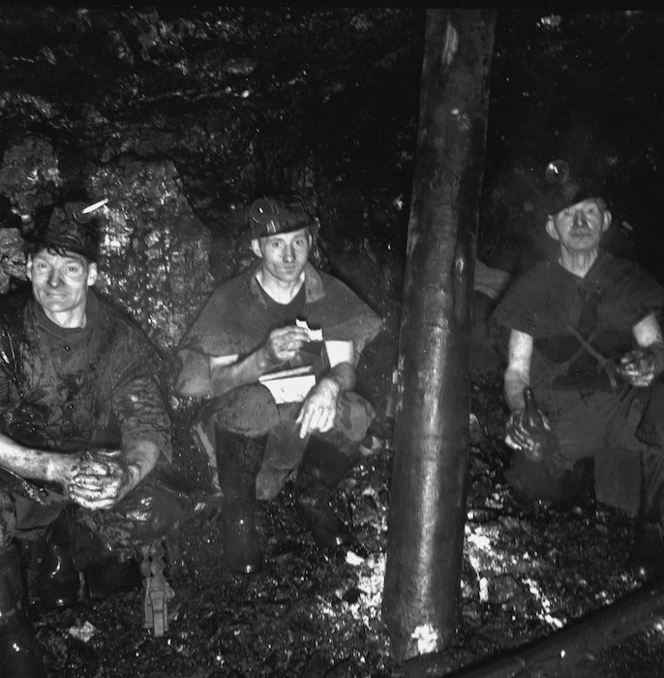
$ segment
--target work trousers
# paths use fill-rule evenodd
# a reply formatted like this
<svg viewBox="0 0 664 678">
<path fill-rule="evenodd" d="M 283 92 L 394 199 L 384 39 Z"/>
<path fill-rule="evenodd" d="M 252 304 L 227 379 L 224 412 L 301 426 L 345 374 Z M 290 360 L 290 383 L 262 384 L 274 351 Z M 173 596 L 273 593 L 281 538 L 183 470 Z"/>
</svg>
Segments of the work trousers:
<svg viewBox="0 0 664 678">
<path fill-rule="evenodd" d="M 40 502 L 33 499 L 39 492 L 39 484 L 24 482 L 25 488 L 35 491 L 21 492 L 0 482 L 0 551 L 11 549 L 14 537 L 28 539 L 41 535 L 67 506 L 71 517 L 71 532 L 74 563 L 78 569 L 83 569 L 113 553 L 133 550 L 162 536 L 177 523 L 193 517 L 202 504 L 197 500 L 197 494 L 169 469 L 158 467 L 137 487 L 112 508 L 94 511 L 79 506 L 61 497 Z"/>
<path fill-rule="evenodd" d="M 541 462 L 529 462 L 522 453 L 516 453 L 507 475 L 510 482 L 533 498 L 568 500 L 584 491 L 587 481 L 594 486 L 595 499 L 635 516 L 639 511 L 656 521 L 664 517 L 664 440 L 655 445 L 642 442 L 636 434 L 647 400 L 647 389 L 630 387 L 624 384 L 616 390 L 600 390 L 592 392 L 569 390 L 537 389 L 535 393 L 539 407 L 549 416 L 555 440 L 553 457 Z"/>
<path fill-rule="evenodd" d="M 272 499 L 276 497 L 289 477 L 296 471 L 302 460 L 311 436 L 300 438 L 295 422 L 302 403 L 277 404 L 269 390 L 259 382 L 235 388 L 223 395 L 208 401 L 196 418 L 193 426 L 198 444 L 209 458 L 213 482 L 220 487 L 215 453 L 216 447 L 215 430 L 228 431 L 251 438 L 267 437 L 262 459 L 258 460 L 259 471 L 256 480 L 256 495 L 258 499 Z M 373 408 L 365 399 L 353 392 L 344 392 L 338 397 L 335 421 L 332 430 L 322 433 L 315 433 L 316 437 L 334 445 L 341 452 L 350 458 L 354 456 L 375 415 Z"/>
</svg>

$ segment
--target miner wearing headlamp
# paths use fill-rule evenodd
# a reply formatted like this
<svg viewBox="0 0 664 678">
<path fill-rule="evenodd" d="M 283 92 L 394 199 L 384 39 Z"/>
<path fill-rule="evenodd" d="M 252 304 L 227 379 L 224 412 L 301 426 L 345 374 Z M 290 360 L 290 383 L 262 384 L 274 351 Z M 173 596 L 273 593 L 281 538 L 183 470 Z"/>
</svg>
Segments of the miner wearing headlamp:
<svg viewBox="0 0 664 678">
<path fill-rule="evenodd" d="M 82 570 L 102 588 L 104 573 L 130 562 L 124 555 L 136 553 L 137 547 L 158 537 L 188 510 L 186 497 L 167 484 L 165 470 L 171 459 L 170 426 L 158 382 L 160 358 L 144 333 L 136 324 L 92 289 L 98 277 L 97 261 L 100 233 L 96 215 L 83 203 L 65 203 L 46 209 L 35 216 L 35 226 L 27 246 L 27 275 L 32 287 L 3 299 L 0 308 L 0 580 L 0 676 L 43 676 L 30 628 L 21 609 L 22 586 L 14 538 L 47 530 L 49 539 L 37 579 L 38 593 L 44 603 L 62 606 L 76 602 Z"/>
<path fill-rule="evenodd" d="M 664 344 L 660 324 L 664 301 L 664 291 L 648 272 L 631 260 L 612 255 L 602 247 L 601 240 L 613 220 L 600 188 L 592 178 L 572 175 L 566 162 L 552 162 L 547 170 L 548 186 L 539 205 L 547 234 L 558 244 L 552 257 L 531 267 L 510 287 L 491 320 L 509 331 L 507 366 L 504 377 L 504 395 L 510 411 L 505 442 L 515 451 L 506 477 L 519 492 L 531 498 L 574 503 L 593 491 L 596 500 L 639 517 L 640 532 L 630 563 L 643 576 L 654 577 L 664 572 L 664 551 L 659 533 L 664 520 L 664 453 L 662 379 L 664 368 Z M 541 416 L 539 432 L 528 426 L 523 393 L 532 388 Z"/>
<path fill-rule="evenodd" d="M 319 545 L 334 547 L 348 542 L 350 535 L 345 524 L 330 509 L 331 492 L 348 472 L 375 413 L 370 403 L 352 390 L 356 382 L 355 367 L 365 345 L 378 333 L 383 321 L 342 282 L 316 269 L 308 260 L 317 223 L 301 202 L 264 198 L 254 201 L 248 212 L 251 248 L 258 261 L 238 276 L 221 284 L 209 298 L 181 344 L 182 369 L 176 387 L 180 394 L 204 400 L 194 427 L 200 444 L 217 466 L 218 481 L 224 496 L 224 550 L 227 567 L 235 573 L 253 573 L 262 567 L 262 553 L 254 519 L 255 499 L 267 500 L 276 497 L 289 477 L 296 476 L 297 509 Z M 282 400 L 261 381 L 269 373 L 308 367 L 315 372 L 316 381 L 306 393 Z"/>
</svg>

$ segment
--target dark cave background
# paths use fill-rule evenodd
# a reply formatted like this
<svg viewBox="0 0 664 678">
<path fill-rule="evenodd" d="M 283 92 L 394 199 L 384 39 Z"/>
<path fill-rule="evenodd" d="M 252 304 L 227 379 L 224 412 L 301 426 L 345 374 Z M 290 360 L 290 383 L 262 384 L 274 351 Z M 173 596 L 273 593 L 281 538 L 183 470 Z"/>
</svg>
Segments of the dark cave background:
<svg viewBox="0 0 664 678">
<path fill-rule="evenodd" d="M 318 676 L 445 675 L 473 661 L 538 638 L 628 592 L 638 584 L 623 573 L 622 560 L 632 535 L 628 519 L 603 509 L 571 518 L 541 507 L 521 508 L 503 484 L 502 407 L 497 372 L 473 381 L 473 429 L 461 630 L 458 646 L 424 664 L 396 667 L 378 613 L 389 493 L 390 431 L 386 408 L 397 349 L 406 238 L 418 118 L 425 9 L 398 7 L 312 7 L 135 5 L 15 4 L 0 5 L 0 295 L 24 285 L 21 247 L 37 209 L 68 193 L 108 198 L 98 288 L 124 305 L 155 341 L 165 358 L 167 386 L 177 368 L 176 345 L 214 284 L 236 273 L 251 260 L 244 224 L 246 208 L 255 197 L 272 192 L 301 194 L 322 225 L 314 257 L 318 265 L 343 279 L 385 318 L 385 329 L 362 357 L 360 387 L 379 411 L 370 449 L 342 490 L 339 508 L 350 516 L 358 537 L 354 557 L 318 553 L 294 520 L 291 492 L 261 509 L 260 527 L 272 565 L 263 579 L 237 581 L 228 576 L 219 555 L 219 529 L 214 520 L 181 536 L 173 583 L 176 593 L 169 636 L 158 640 L 140 629 L 140 591 L 56 613 L 34 613 L 49 672 L 55 676 Z M 515 273 L 551 252 L 536 204 L 544 186 L 544 166 L 555 157 L 567 160 L 574 172 L 601 177 L 615 219 L 605 246 L 642 262 L 661 281 L 658 196 L 662 182 L 662 13 L 652 10 L 498 9 L 491 79 L 486 161 L 476 252 L 485 263 Z M 661 658 L 661 641 L 654 631 L 622 654 L 591 660 L 583 676 L 646 675 Z M 192 406 L 170 394 L 177 462 L 199 480 L 200 469 L 187 428 Z M 653 658 L 636 672 L 624 657 L 631 654 Z M 81 640 L 86 621 L 95 629 L 91 640 Z"/>
</svg>

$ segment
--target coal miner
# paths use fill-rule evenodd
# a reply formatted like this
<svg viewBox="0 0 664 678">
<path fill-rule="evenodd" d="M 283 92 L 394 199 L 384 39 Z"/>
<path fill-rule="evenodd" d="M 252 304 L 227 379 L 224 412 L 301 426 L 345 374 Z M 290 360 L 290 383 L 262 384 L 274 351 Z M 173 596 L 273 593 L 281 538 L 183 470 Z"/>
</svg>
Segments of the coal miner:
<svg viewBox="0 0 664 678">
<path fill-rule="evenodd" d="M 378 333 L 383 321 L 340 281 L 314 268 L 308 259 L 317 222 L 300 202 L 259 198 L 249 209 L 251 248 L 258 261 L 237 277 L 220 284 L 210 297 L 181 344 L 182 370 L 175 388 L 181 395 L 205 399 L 193 427 L 198 440 L 215 464 L 224 501 L 224 549 L 226 564 L 233 573 L 250 573 L 261 569 L 263 559 L 254 517 L 256 499 L 267 500 L 276 497 L 291 474 L 296 476 L 297 509 L 318 544 L 332 548 L 348 542 L 350 534 L 346 525 L 332 510 L 329 502 L 333 491 L 349 470 L 375 413 L 369 403 L 352 390 L 356 381 L 355 366 L 366 343 Z"/>
<path fill-rule="evenodd" d="M 658 529 L 664 519 L 664 418 L 662 391 L 664 348 L 660 319 L 664 301 L 664 290 L 640 265 L 605 251 L 600 242 L 613 218 L 600 189 L 588 178 L 570 176 L 568 164 L 558 160 L 546 169 L 551 184 L 544 197 L 543 215 L 547 234 L 558 243 L 554 256 L 529 268 L 509 289 L 493 314 L 493 321 L 509 331 L 507 365 L 504 377 L 504 397 L 511 413 L 507 423 L 506 442 L 514 451 L 507 478 L 517 491 L 533 499 L 575 503 L 593 493 L 596 500 L 638 517 L 639 533 L 628 565 L 645 577 L 659 576 L 664 560 Z M 528 386 L 533 392 L 541 420 L 539 428 L 530 423 L 531 416 L 524 411 L 524 392 Z"/>
<path fill-rule="evenodd" d="M 170 425 L 158 383 L 159 357 L 145 334 L 130 319 L 92 290 L 98 275 L 97 256 L 100 234 L 94 207 L 81 203 L 62 203 L 37 214 L 33 234 L 28 243 L 27 275 L 32 287 L 5 297 L 0 304 L 0 582 L 0 676 L 44 676 L 31 627 L 22 605 L 23 588 L 16 540 L 45 533 L 43 552 L 34 579 L 38 597 L 47 605 L 65 606 L 76 601 L 83 572 L 89 593 L 101 594 L 127 583 L 122 577 L 141 573 L 134 558 L 138 546 L 158 537 L 190 510 L 187 497 L 173 482 L 168 469 L 171 457 Z"/>
</svg>

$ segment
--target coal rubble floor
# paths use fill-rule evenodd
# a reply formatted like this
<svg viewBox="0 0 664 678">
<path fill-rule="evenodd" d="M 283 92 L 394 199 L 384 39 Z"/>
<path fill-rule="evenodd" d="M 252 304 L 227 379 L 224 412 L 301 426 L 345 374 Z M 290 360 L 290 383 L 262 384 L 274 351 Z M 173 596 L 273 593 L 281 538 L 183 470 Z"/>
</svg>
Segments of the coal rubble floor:
<svg viewBox="0 0 664 678">
<path fill-rule="evenodd" d="M 490 375 L 474 380 L 471 427 L 472 441 L 462 584 L 461 628 L 453 648 L 397 665 L 391 655 L 388 636 L 379 616 L 385 560 L 390 458 L 389 428 L 379 420 L 358 464 L 337 493 L 336 509 L 352 523 L 355 541 L 347 552 L 326 552 L 319 550 L 297 519 L 291 482 L 275 501 L 259 504 L 257 516 L 267 563 L 261 574 L 233 578 L 224 568 L 219 514 L 213 510 L 181 530 L 171 555 L 169 581 L 176 595 L 169 603 L 169 628 L 161 638 L 142 628 L 143 593 L 139 590 L 113 593 L 102 600 L 83 599 L 73 608 L 54 611 L 41 610 L 36 602 L 31 610 L 49 676 L 87 678 L 115 677 L 198 678 L 253 676 L 326 677 L 388 676 L 393 677 L 462 675 L 467 667 L 545 637 L 640 587 L 640 582 L 625 572 L 624 561 L 633 540 L 633 520 L 594 503 L 574 512 L 543 505 L 524 506 L 517 502 L 501 476 L 507 453 L 500 441 L 504 414 L 497 377 Z M 658 628 L 649 628 L 615 651 L 588 653 L 577 672 L 563 674 L 582 678 L 662 675 L 652 667 L 662 665 L 664 640 Z"/>
</svg>

